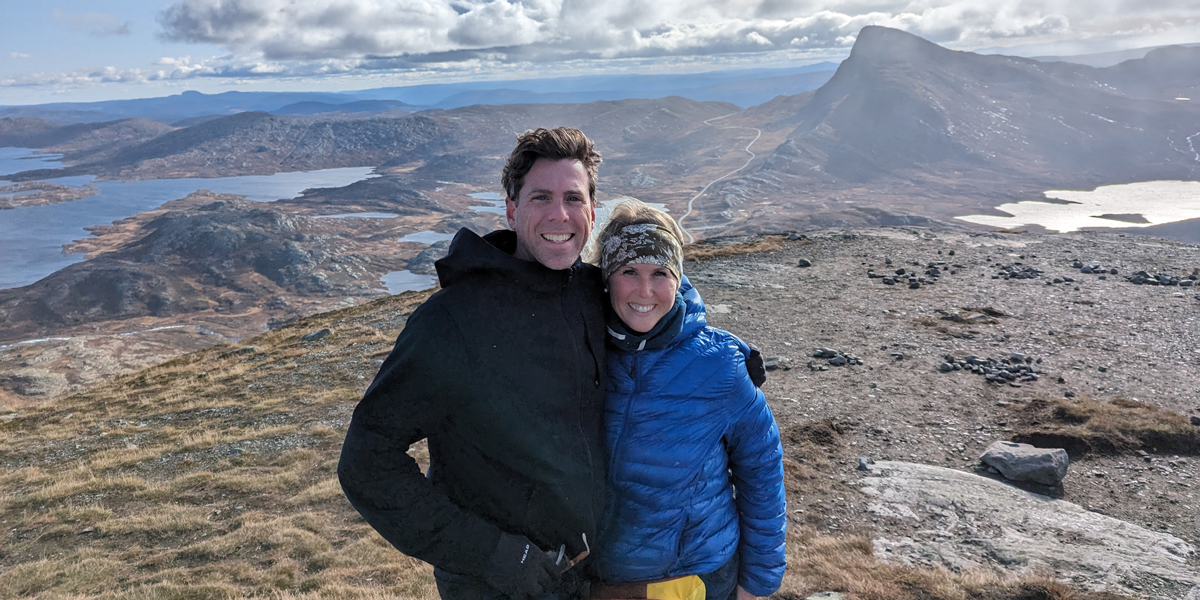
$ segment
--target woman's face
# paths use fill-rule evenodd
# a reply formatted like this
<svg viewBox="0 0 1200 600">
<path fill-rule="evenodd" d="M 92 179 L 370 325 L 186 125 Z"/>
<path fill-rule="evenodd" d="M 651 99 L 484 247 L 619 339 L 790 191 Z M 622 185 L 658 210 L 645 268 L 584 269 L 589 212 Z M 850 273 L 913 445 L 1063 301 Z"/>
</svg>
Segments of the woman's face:
<svg viewBox="0 0 1200 600">
<path fill-rule="evenodd" d="M 608 282 L 611 303 L 618 316 L 629 329 L 638 333 L 648 332 L 671 310 L 674 304 L 678 281 L 668 268 L 658 265 L 637 263 L 623 266 L 612 275 Z"/>
</svg>

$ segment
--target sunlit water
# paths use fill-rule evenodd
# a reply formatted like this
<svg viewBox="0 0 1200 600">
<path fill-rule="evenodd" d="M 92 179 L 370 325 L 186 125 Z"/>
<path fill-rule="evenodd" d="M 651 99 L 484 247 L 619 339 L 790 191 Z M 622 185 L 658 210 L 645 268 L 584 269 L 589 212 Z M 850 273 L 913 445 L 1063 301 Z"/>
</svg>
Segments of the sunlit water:
<svg viewBox="0 0 1200 600">
<path fill-rule="evenodd" d="M 93 176 L 77 176 L 48 180 L 53 183 L 74 186 L 90 184 L 99 192 L 84 199 L 53 205 L 24 207 L 0 211 L 0 288 L 11 288 L 30 284 L 66 266 L 84 260 L 81 254 L 63 254 L 61 246 L 89 235 L 83 227 L 103 225 L 156 208 L 165 202 L 183 197 L 199 189 L 242 195 L 253 201 L 267 201 L 297 197 L 304 189 L 341 187 L 367 177 L 373 169 L 368 166 L 303 172 L 279 173 L 268 176 L 244 176 L 206 179 L 198 178 L 134 181 L 93 181 Z M 3 167 L 10 167 L 9 171 L 59 167 L 60 163 L 41 161 L 39 167 L 32 167 L 19 156 L 30 156 L 32 150 L 4 148 L 0 158 L 0 172 L 7 173 Z"/>
<path fill-rule="evenodd" d="M 1055 232 L 1069 232 L 1087 228 L 1138 228 L 1200 218 L 1200 182 L 1182 181 L 1151 181 L 1118 185 L 1102 186 L 1093 191 L 1052 190 L 1044 193 L 1046 197 L 1064 202 L 1025 201 L 1000 205 L 996 209 L 1013 216 L 971 215 L 955 218 L 968 222 L 1002 228 L 1036 225 Z M 1117 218 L 1105 218 L 1101 215 L 1110 215 Z"/>
</svg>

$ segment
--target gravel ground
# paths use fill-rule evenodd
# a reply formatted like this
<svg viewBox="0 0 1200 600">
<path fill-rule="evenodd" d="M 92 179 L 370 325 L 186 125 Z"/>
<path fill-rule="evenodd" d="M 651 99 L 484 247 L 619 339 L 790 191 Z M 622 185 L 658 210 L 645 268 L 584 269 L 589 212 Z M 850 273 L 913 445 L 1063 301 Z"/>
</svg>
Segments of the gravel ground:
<svg viewBox="0 0 1200 600">
<path fill-rule="evenodd" d="M 1170 274 L 1185 280 L 1200 266 L 1200 247 L 1149 238 L 1097 233 L 1048 235 L 956 233 L 913 228 L 816 231 L 786 243 L 783 250 L 685 264 L 685 271 L 706 300 L 710 324 L 735 332 L 778 361 L 764 388 L 784 434 L 786 453 L 804 476 L 793 482 L 792 519 L 828 531 L 896 535 L 916 526 L 877 521 L 865 510 L 866 498 L 853 486 L 859 457 L 917 462 L 973 471 L 983 450 L 993 441 L 1011 438 L 1028 418 L 1030 400 L 1066 397 L 1107 401 L 1120 398 L 1144 403 L 1187 416 L 1200 415 L 1200 287 L 1135 285 L 1127 279 L 1139 271 Z M 1200 544 L 1200 456 L 1174 456 L 1148 447 L 1145 457 L 1137 453 L 1077 458 L 1059 490 L 1036 489 L 1120 519 Z M 994 383 L 966 370 L 939 371 L 947 356 L 1011 359 L 1014 352 L 1028 358 L 1038 380 Z M 812 353 L 821 348 L 836 350 L 861 365 L 832 366 Z M 905 278 L 913 271 L 926 282 L 913 290 Z M 1104 276 L 1080 272 L 1079 265 L 1104 267 Z M 870 273 L 904 280 L 888 285 Z M 939 276 L 926 274 L 934 262 Z"/>
</svg>

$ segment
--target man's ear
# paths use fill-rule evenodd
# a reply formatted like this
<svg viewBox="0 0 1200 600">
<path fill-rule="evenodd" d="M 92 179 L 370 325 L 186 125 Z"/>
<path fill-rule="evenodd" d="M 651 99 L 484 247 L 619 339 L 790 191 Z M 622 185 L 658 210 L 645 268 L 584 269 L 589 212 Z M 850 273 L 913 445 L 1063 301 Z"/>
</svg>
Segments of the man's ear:
<svg viewBox="0 0 1200 600">
<path fill-rule="evenodd" d="M 506 204 L 506 217 L 509 228 L 515 230 L 514 212 L 517 207 L 517 203 L 513 198 L 506 196 L 505 200 Z"/>
</svg>

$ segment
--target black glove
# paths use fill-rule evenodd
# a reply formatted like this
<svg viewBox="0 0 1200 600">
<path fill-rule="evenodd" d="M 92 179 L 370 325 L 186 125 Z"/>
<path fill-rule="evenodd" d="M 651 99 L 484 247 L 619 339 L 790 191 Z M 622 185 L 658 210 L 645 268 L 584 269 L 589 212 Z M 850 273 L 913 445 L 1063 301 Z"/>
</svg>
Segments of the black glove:
<svg viewBox="0 0 1200 600">
<path fill-rule="evenodd" d="M 748 344 L 751 350 L 749 356 L 746 357 L 745 364 L 750 378 L 755 386 L 761 388 L 767 378 L 765 365 L 763 357 L 759 349 L 752 344 Z"/>
<path fill-rule="evenodd" d="M 563 569 L 555 563 L 555 554 L 543 551 L 523 536 L 501 533 L 499 541 L 491 556 L 487 570 L 483 576 L 486 583 L 516 600 L 541 596 L 560 575 Z"/>
</svg>

